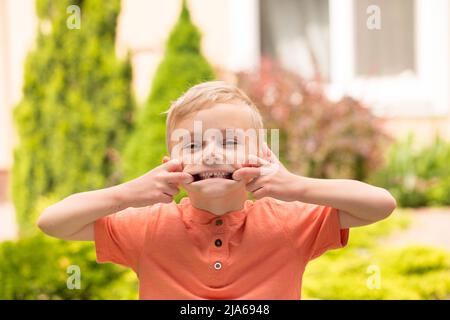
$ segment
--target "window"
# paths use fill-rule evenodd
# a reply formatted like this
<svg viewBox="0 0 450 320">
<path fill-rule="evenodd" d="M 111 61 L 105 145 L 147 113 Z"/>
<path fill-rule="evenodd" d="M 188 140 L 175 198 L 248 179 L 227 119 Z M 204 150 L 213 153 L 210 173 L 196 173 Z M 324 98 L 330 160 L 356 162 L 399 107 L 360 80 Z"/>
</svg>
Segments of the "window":
<svg viewBox="0 0 450 320">
<path fill-rule="evenodd" d="M 415 70 L 415 45 L 414 0 L 359 0 L 353 2 L 354 7 L 355 71 L 356 75 L 365 76 L 378 76 L 393 75 Z M 373 5 L 377 6 L 380 10 L 380 29 L 369 29 L 367 26 L 367 19 L 371 15 L 371 11 L 367 12 L 367 8 Z"/>
<path fill-rule="evenodd" d="M 268 55 L 280 61 L 282 65 L 306 78 L 317 78 L 318 75 L 327 82 L 326 91 L 331 99 L 338 99 L 344 95 L 350 95 L 362 100 L 378 115 L 385 117 L 410 116 L 416 117 L 449 115 L 450 109 L 450 94 L 448 88 L 450 81 L 450 37 L 449 30 L 450 2 L 445 0 L 235 0 L 229 0 L 230 19 L 230 69 L 236 71 L 257 67 L 261 56 Z M 373 5 L 379 6 L 381 15 L 381 29 L 369 30 L 366 22 L 373 12 L 367 8 Z"/>
<path fill-rule="evenodd" d="M 308 78 L 316 78 L 319 74 L 322 78 L 329 79 L 329 17 L 328 0 L 260 0 L 260 9 L 261 55 L 272 57 L 279 61 L 283 66 Z"/>
</svg>

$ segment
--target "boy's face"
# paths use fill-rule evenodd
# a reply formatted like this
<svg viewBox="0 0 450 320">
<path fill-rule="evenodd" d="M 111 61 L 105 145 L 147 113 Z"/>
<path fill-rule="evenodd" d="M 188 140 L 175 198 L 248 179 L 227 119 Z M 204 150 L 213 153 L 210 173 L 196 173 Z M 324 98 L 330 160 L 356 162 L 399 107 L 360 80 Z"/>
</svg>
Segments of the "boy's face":
<svg viewBox="0 0 450 320">
<path fill-rule="evenodd" d="M 195 194 L 199 196 L 214 197 L 224 197 L 233 192 L 245 191 L 244 181 L 236 181 L 232 179 L 232 173 L 241 167 L 249 154 L 258 154 L 258 146 L 257 139 L 259 132 L 254 128 L 251 111 L 248 106 L 236 104 L 217 104 L 209 108 L 201 110 L 178 121 L 171 134 L 172 139 L 171 148 L 171 158 L 182 158 L 184 165 L 184 171 L 195 177 L 192 183 L 182 185 L 189 194 Z"/>
</svg>

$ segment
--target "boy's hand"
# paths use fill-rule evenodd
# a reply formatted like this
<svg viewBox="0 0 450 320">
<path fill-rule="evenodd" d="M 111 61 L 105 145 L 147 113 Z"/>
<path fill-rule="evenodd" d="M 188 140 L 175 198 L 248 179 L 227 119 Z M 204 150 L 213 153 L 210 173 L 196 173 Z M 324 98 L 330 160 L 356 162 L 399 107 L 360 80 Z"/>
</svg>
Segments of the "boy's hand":
<svg viewBox="0 0 450 320">
<path fill-rule="evenodd" d="M 246 185 L 247 191 L 252 192 L 253 196 L 257 199 L 265 197 L 271 197 L 286 201 L 295 201 L 298 197 L 298 190 L 301 185 L 301 177 L 295 175 L 289 172 L 283 165 L 276 156 L 269 148 L 266 143 L 263 143 L 263 153 L 262 158 L 254 155 L 249 155 L 247 163 L 245 163 L 243 167 L 237 170 L 233 174 L 233 179 L 238 181 L 243 180 Z"/>
<path fill-rule="evenodd" d="M 158 203 L 170 203 L 175 195 L 179 193 L 179 185 L 183 183 L 189 183 L 193 181 L 193 178 L 190 174 L 183 172 L 183 165 L 181 161 L 177 159 L 172 159 L 137 178 L 121 185 L 120 191 L 127 205 L 131 207 L 142 207 L 152 205 Z"/>
</svg>

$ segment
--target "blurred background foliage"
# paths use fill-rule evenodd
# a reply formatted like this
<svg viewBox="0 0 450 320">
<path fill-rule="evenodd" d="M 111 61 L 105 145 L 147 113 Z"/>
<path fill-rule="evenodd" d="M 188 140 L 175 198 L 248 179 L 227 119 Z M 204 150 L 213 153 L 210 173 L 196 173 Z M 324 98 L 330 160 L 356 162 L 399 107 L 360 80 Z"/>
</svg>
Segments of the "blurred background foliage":
<svg viewBox="0 0 450 320">
<path fill-rule="evenodd" d="M 36 231 L 35 220 L 45 207 L 72 193 L 101 188 L 134 178 L 160 164 L 165 152 L 165 117 L 162 112 L 189 87 L 203 81 L 215 79 L 217 73 L 200 52 L 201 33 L 192 22 L 185 0 L 177 23 L 168 37 L 164 57 L 155 74 L 147 103 L 136 109 L 130 85 L 132 76 L 129 60 L 121 61 L 114 53 L 115 29 L 121 1 L 82 0 L 74 1 L 36 0 L 40 23 L 36 47 L 26 60 L 23 99 L 14 111 L 20 142 L 15 152 L 13 175 L 13 194 L 21 235 L 19 240 L 0 243 L 0 299 L 137 299 L 137 280 L 132 272 L 119 266 L 96 264 L 94 244 L 61 241 L 49 238 Z M 404 141 L 393 142 L 381 129 L 380 121 L 360 102 L 350 97 L 335 101 L 327 100 L 321 83 L 308 81 L 281 68 L 276 62 L 265 59 L 255 72 L 234 74 L 233 79 L 254 101 L 260 109 L 268 128 L 280 128 L 280 157 L 289 169 L 299 174 L 321 178 L 351 178 L 370 182 L 390 190 L 401 206 L 450 205 L 450 144 L 437 137 L 433 145 L 417 149 L 412 136 Z M 377 224 L 352 230 L 347 249 L 329 252 L 309 265 L 303 280 L 303 297 L 318 299 L 450 299 L 450 265 L 448 252 L 429 247 L 385 248 L 380 240 L 409 226 L 408 212 L 403 212 Z M 83 13 L 83 27 L 75 32 L 66 27 L 66 7 L 72 4 L 80 5 Z M 66 284 L 69 265 L 78 265 L 82 271 L 82 290 L 68 290 Z M 382 272 L 382 288 L 374 290 L 367 288 L 367 267 L 377 264 Z"/>
<path fill-rule="evenodd" d="M 444 299 L 450 299 L 450 254 L 444 250 L 426 246 L 388 247 L 384 245 L 383 239 L 394 233 L 407 228 L 410 223 L 409 212 L 404 209 L 398 211 L 391 218 L 369 226 L 351 229 L 348 246 L 343 250 L 329 251 L 318 259 L 311 261 L 306 268 L 303 280 L 303 298 L 316 299 Z"/>
<path fill-rule="evenodd" d="M 94 243 L 57 240 L 47 236 L 34 227 L 32 235 L 22 236 L 19 240 L 0 242 L 0 299 L 119 299 L 138 299 L 138 284 L 135 274 L 131 270 L 121 266 L 112 264 L 97 264 Z M 82 288 L 69 290 L 67 286 L 67 279 L 73 273 L 68 273 L 70 265 L 78 266 L 81 274 L 80 283 Z M 37 212 L 42 212 L 45 208 L 58 200 L 57 198 L 47 197 L 41 197 L 39 203 L 36 208 Z"/>
<path fill-rule="evenodd" d="M 64 197 L 76 192 L 97 189 L 117 182 L 117 160 L 119 151 L 122 147 L 132 126 L 131 117 L 134 111 L 134 104 L 130 85 L 132 76 L 130 62 L 118 60 L 114 53 L 116 20 L 120 10 L 120 0 L 105 1 L 62 1 L 38 0 L 36 4 L 40 20 L 40 27 L 35 48 L 27 57 L 24 74 L 23 98 L 15 109 L 14 114 L 19 137 L 19 144 L 14 153 L 12 192 L 21 235 L 27 235 L 33 232 L 36 217 L 39 213 L 34 210 L 41 197 L 53 196 L 57 198 Z M 83 13 L 83 28 L 75 30 L 68 29 L 66 25 L 67 14 L 65 9 L 72 4 L 79 5 Z"/>
<path fill-rule="evenodd" d="M 64 241 L 50 238 L 42 234 L 24 238 L 16 242 L 7 241 L 0 244 L 0 299 L 117 299 L 138 299 L 138 285 L 134 273 L 120 266 L 109 264 L 97 264 L 95 252 L 91 243 L 83 242 Z M 81 288 L 68 289 L 67 280 L 73 274 L 69 267 L 73 265 L 79 267 Z"/>
<path fill-rule="evenodd" d="M 417 148 L 414 135 L 410 134 L 406 139 L 395 142 L 387 152 L 384 166 L 374 173 L 370 180 L 375 184 L 385 187 L 391 191 L 400 206 L 407 207 L 440 206 L 450 206 L 450 144 L 438 136 L 435 137 L 435 141 L 428 146 Z"/>
</svg>

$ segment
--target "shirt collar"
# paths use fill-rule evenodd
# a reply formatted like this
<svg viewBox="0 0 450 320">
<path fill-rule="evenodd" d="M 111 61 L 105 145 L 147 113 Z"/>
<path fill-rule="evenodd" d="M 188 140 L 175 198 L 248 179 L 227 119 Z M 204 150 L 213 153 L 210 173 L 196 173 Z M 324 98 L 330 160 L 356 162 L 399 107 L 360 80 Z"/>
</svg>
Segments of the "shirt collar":
<svg viewBox="0 0 450 320">
<path fill-rule="evenodd" d="M 209 224 L 215 220 L 222 219 L 226 225 L 234 225 L 239 223 L 244 220 L 247 215 L 248 209 L 253 205 L 253 201 L 248 199 L 244 202 L 244 206 L 241 210 L 231 211 L 226 213 L 222 215 L 217 215 L 208 211 L 197 208 L 191 205 L 190 198 L 186 197 L 180 200 L 180 205 L 183 210 L 183 219 L 204 225 Z"/>
</svg>

